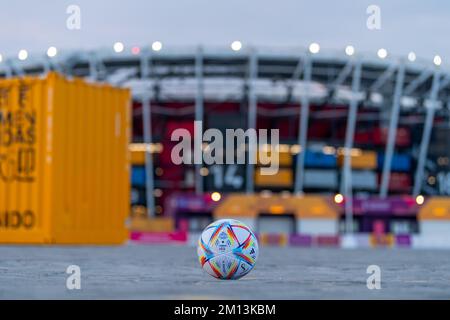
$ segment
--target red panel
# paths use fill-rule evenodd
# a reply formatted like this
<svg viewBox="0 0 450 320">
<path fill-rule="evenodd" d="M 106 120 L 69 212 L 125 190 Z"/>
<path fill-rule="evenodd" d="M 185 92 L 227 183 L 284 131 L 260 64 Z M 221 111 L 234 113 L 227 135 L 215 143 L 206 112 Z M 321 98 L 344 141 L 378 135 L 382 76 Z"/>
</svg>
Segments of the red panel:
<svg viewBox="0 0 450 320">
<path fill-rule="evenodd" d="M 398 128 L 396 138 L 396 145 L 399 146 L 409 146 L 411 142 L 411 137 L 410 130 L 407 128 Z M 388 128 L 382 128 L 378 127 L 374 130 L 373 135 L 373 139 L 374 143 L 378 145 L 382 145 L 386 144 L 388 135 Z"/>
<path fill-rule="evenodd" d="M 239 112 L 240 108 L 240 103 L 224 102 L 222 103 L 205 103 L 205 112 L 207 113 L 212 112 L 216 113 L 221 112 Z"/>
<path fill-rule="evenodd" d="M 186 129 L 189 133 L 192 139 L 193 139 L 194 135 L 194 121 L 188 120 L 179 121 L 175 120 L 168 120 L 166 126 L 165 138 L 169 141 L 170 141 L 173 132 L 177 129 Z"/>
<path fill-rule="evenodd" d="M 276 128 L 280 130 L 279 131 L 280 139 L 283 139 L 296 138 L 297 134 L 296 135 L 297 129 L 297 125 L 298 121 L 295 121 L 296 126 L 293 128 L 291 128 L 292 124 L 291 119 L 287 118 L 283 119 L 280 119 L 276 124 Z"/>
<path fill-rule="evenodd" d="M 162 151 L 157 158 L 159 161 L 158 163 L 163 166 L 169 166 L 174 165 L 175 167 L 175 163 L 172 160 L 172 152 L 173 148 L 180 142 L 175 142 L 167 141 L 167 140 L 162 142 L 163 149 Z M 193 145 L 194 141 L 191 141 L 191 148 L 193 147 Z M 193 152 L 192 149 L 191 150 L 191 156 L 193 156 Z M 182 167 L 185 164 L 181 164 Z"/>
<path fill-rule="evenodd" d="M 356 132 L 355 135 L 354 142 L 358 144 L 367 144 L 371 143 L 371 133 L 367 131 L 359 131 L 361 132 Z"/>
<path fill-rule="evenodd" d="M 156 170 L 162 171 L 162 174 L 159 175 L 155 178 L 159 180 L 172 181 L 183 181 L 185 177 L 185 170 L 183 166 L 179 166 L 173 165 L 175 166 L 170 166 L 158 167 Z"/>
<path fill-rule="evenodd" d="M 389 189 L 390 191 L 403 192 L 407 193 L 410 192 L 411 188 L 412 180 L 410 175 L 406 173 L 399 173 L 391 172 L 390 178 Z M 381 179 L 381 173 L 378 178 Z"/>
<path fill-rule="evenodd" d="M 311 123 L 308 129 L 308 137 L 314 139 L 323 138 L 327 138 L 330 134 L 330 123 L 321 121 L 319 122 L 315 122 Z"/>
<path fill-rule="evenodd" d="M 266 118 L 258 118 L 257 121 L 257 129 L 274 129 L 276 128 L 271 128 L 271 123 L 270 119 Z"/>
</svg>

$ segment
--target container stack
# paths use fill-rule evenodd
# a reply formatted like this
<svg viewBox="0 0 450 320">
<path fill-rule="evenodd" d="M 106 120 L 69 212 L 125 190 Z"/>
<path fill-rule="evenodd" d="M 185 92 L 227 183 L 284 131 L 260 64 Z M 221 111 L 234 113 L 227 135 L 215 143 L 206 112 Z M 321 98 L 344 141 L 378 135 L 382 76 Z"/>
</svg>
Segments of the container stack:
<svg viewBox="0 0 450 320">
<path fill-rule="evenodd" d="M 122 244 L 128 237 L 125 223 L 129 210 L 129 157 L 128 148 L 130 136 L 130 94 L 128 90 L 114 88 L 108 85 L 88 83 L 80 79 L 69 80 L 55 73 L 50 73 L 44 78 L 32 77 L 0 80 L 0 243 L 61 244 Z"/>
</svg>

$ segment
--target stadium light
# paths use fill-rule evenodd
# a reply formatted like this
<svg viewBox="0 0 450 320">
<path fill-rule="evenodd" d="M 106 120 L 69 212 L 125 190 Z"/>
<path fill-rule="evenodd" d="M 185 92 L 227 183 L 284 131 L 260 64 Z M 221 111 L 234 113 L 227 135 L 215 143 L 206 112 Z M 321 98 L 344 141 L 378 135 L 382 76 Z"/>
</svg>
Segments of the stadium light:
<svg viewBox="0 0 450 320">
<path fill-rule="evenodd" d="M 436 66 L 440 66 L 442 62 L 442 61 L 441 57 L 438 55 L 436 55 L 433 60 L 433 62 Z"/>
<path fill-rule="evenodd" d="M 408 56 L 408 60 L 411 62 L 414 62 L 416 59 L 416 54 L 413 52 L 409 52 Z"/>
<path fill-rule="evenodd" d="M 57 48 L 53 46 L 52 46 L 48 48 L 47 52 L 47 56 L 50 58 L 52 58 L 56 56 L 58 52 Z"/>
<path fill-rule="evenodd" d="M 386 49 L 382 48 L 378 50 L 377 54 L 380 59 L 385 59 L 387 57 L 388 53 Z"/>
<path fill-rule="evenodd" d="M 157 41 L 153 42 L 152 46 L 152 50 L 157 52 L 162 50 L 162 46 L 163 46 L 161 42 L 160 41 Z"/>
<path fill-rule="evenodd" d="M 425 200 L 423 195 L 418 195 L 416 198 L 416 202 L 418 205 L 422 205 L 423 204 Z"/>
<path fill-rule="evenodd" d="M 140 47 L 136 46 L 135 46 L 133 47 L 132 47 L 131 51 L 133 55 L 139 55 L 141 50 L 140 51 Z"/>
<path fill-rule="evenodd" d="M 27 59 L 28 57 L 28 52 L 25 50 L 23 49 L 19 51 L 18 56 L 19 60 L 23 61 Z"/>
<path fill-rule="evenodd" d="M 320 50 L 320 46 L 319 44 L 314 42 L 315 43 L 311 43 L 309 47 L 309 51 L 313 54 L 315 54 L 319 52 Z"/>
<path fill-rule="evenodd" d="M 116 53 L 120 53 L 124 51 L 124 44 L 121 42 L 116 42 L 113 47 L 113 48 Z"/>
<path fill-rule="evenodd" d="M 155 189 L 154 192 L 154 196 L 158 198 L 161 197 L 162 197 L 163 193 L 164 192 L 160 189 Z"/>
<path fill-rule="evenodd" d="M 231 44 L 231 49 L 234 51 L 240 51 L 242 48 L 242 43 L 239 41 L 233 41 Z"/>
<path fill-rule="evenodd" d="M 354 54 L 355 50 L 353 46 L 349 45 L 347 47 L 346 45 L 345 51 L 346 55 L 351 56 Z"/>
<path fill-rule="evenodd" d="M 211 195 L 211 199 L 215 202 L 216 202 L 220 201 L 221 198 L 221 194 L 218 192 L 213 192 Z"/>
<path fill-rule="evenodd" d="M 160 176 L 159 177 L 163 175 L 164 174 L 164 170 L 160 167 L 159 167 L 155 169 L 155 172 L 156 176 Z"/>
<path fill-rule="evenodd" d="M 200 175 L 203 176 L 208 176 L 209 174 L 209 169 L 205 167 L 204 167 L 200 169 Z"/>
<path fill-rule="evenodd" d="M 343 203 L 344 199 L 343 195 L 341 194 L 336 194 L 334 197 L 334 201 L 336 204 L 340 204 Z"/>
</svg>

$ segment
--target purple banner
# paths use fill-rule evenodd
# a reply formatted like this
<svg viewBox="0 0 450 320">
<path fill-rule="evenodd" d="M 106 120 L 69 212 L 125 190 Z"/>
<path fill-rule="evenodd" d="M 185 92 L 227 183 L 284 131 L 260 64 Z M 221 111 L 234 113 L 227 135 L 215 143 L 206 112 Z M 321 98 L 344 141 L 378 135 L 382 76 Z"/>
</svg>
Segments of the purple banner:
<svg viewBox="0 0 450 320">
<path fill-rule="evenodd" d="M 407 248 L 411 247 L 412 244 L 411 235 L 407 234 L 403 234 L 405 235 L 396 235 L 396 243 L 397 247 L 407 247 Z"/>
<path fill-rule="evenodd" d="M 355 198 L 353 201 L 353 210 L 355 214 L 373 215 L 414 215 L 417 211 L 417 205 L 414 199 L 410 197 L 392 197 L 384 199 L 378 198 Z"/>
<path fill-rule="evenodd" d="M 216 203 L 211 199 L 211 195 L 207 194 L 198 195 L 189 193 L 173 193 L 166 201 L 166 214 L 169 216 L 173 216 L 177 213 L 182 212 L 198 212 L 196 213 L 205 212 L 211 212 Z"/>
<path fill-rule="evenodd" d="M 312 244 L 312 238 L 310 235 L 292 234 L 289 238 L 289 244 L 293 246 L 295 246 L 310 247 Z"/>
</svg>

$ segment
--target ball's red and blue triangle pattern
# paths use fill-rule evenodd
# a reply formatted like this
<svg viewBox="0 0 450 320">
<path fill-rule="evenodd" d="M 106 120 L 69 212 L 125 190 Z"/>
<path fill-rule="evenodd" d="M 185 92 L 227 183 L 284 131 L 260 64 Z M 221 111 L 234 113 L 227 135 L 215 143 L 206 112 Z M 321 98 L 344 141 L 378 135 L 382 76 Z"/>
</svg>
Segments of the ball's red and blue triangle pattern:
<svg viewBox="0 0 450 320">
<path fill-rule="evenodd" d="M 249 273 L 255 265 L 259 250 L 256 237 L 249 227 L 237 220 L 231 219 L 224 219 L 215 222 L 206 227 L 199 240 L 198 247 L 198 254 L 200 263 L 203 269 L 209 274 L 219 279 L 238 279 Z"/>
</svg>

